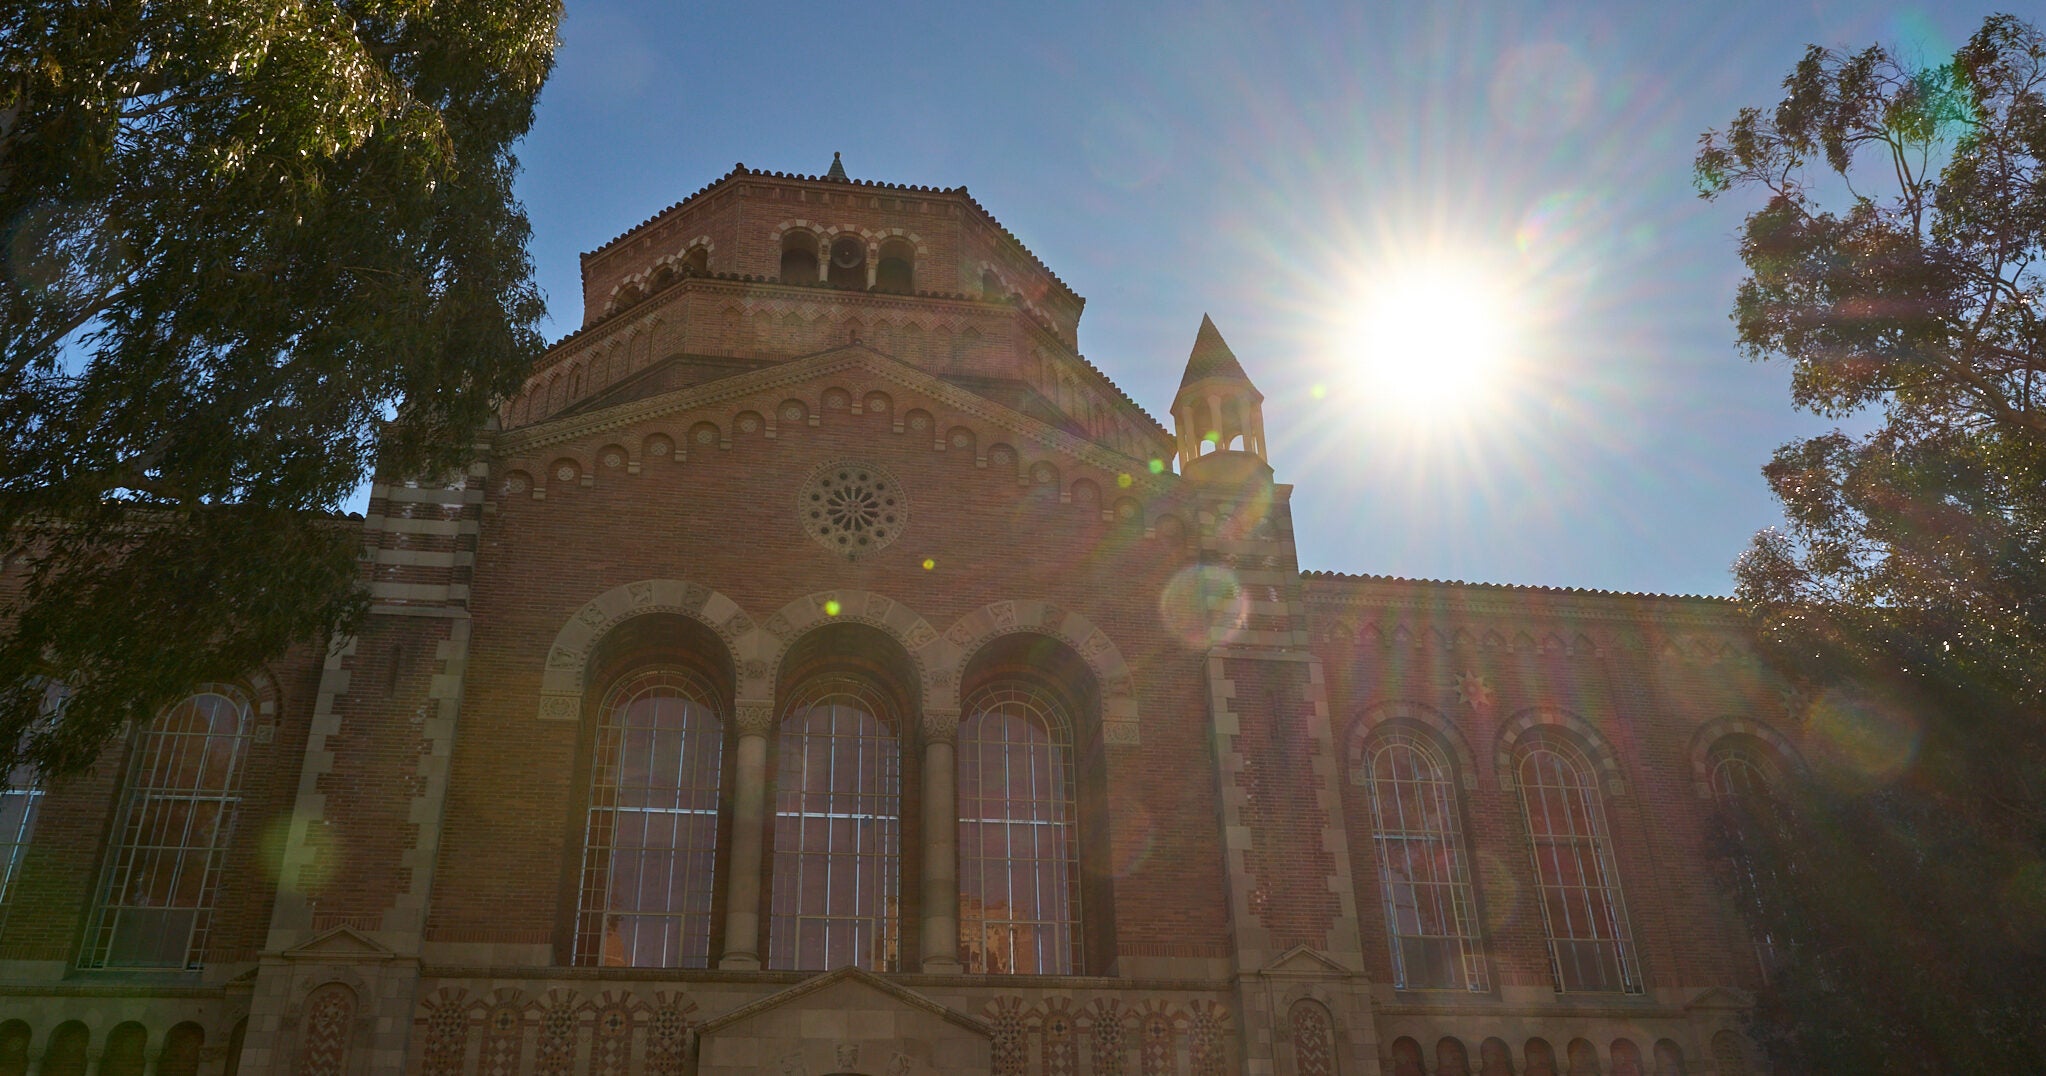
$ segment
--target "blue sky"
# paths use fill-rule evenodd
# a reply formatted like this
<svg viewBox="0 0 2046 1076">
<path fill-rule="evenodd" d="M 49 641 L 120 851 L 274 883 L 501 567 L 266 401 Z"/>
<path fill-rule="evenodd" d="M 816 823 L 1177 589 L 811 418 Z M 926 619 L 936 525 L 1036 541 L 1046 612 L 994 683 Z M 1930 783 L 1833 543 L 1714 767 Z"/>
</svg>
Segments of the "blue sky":
<svg viewBox="0 0 2046 1076">
<path fill-rule="evenodd" d="M 569 0 L 557 68 L 520 155 L 538 277 L 550 300 L 549 340 L 580 323 L 577 257 L 743 162 L 760 169 L 821 173 L 838 150 L 854 178 L 967 188 L 1087 301 L 1080 350 L 1162 421 L 1203 312 L 1211 314 L 1263 392 L 1274 467 L 1294 491 L 1302 567 L 1364 573 L 1680 593 L 1727 593 L 1730 565 L 1754 531 L 1779 517 L 1757 470 L 1779 442 L 1826 426 L 1789 408 L 1786 369 L 1740 358 L 1727 315 L 1740 272 L 1733 241 L 1748 201 L 1700 202 L 1688 182 L 1696 137 L 1746 105 L 1768 105 L 1807 42 L 1855 48 L 1879 42 L 1926 59 L 1947 56 L 1991 9 L 1826 2 L 1675 4 L 637 4 Z M 1371 289 L 1437 252 L 1510 268 L 1515 361 L 1477 392 L 1402 423 L 1358 377 L 1345 342 Z"/>
</svg>

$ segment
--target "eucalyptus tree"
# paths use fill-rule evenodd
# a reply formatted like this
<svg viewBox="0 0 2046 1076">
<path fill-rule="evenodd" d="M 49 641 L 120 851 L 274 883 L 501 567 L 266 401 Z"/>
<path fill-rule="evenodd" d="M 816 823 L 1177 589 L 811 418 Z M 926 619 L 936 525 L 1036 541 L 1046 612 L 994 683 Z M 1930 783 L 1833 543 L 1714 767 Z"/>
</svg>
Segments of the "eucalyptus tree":
<svg viewBox="0 0 2046 1076">
<path fill-rule="evenodd" d="M 1741 349 L 1752 358 L 1788 362 L 1794 404 L 1846 427 L 1782 446 L 1763 471 L 1785 510 L 1787 527 L 1759 534 L 1735 572 L 1765 651 L 1796 684 L 1816 767 L 1809 779 L 1787 781 L 1772 801 L 1728 818 L 1728 849 L 1743 867 L 1730 873 L 1774 954 L 1756 1031 L 1779 1060 L 1801 1071 L 2029 1071 L 2046 1051 L 2046 817 L 2046 310 L 2046 36 L 2025 20 L 1998 14 L 1945 62 L 1917 65 L 1880 46 L 1849 54 L 1812 47 L 1794 68 L 1774 109 L 1747 108 L 1701 140 L 1695 168 L 1701 194 L 1755 198 L 1739 244 L 1748 271 L 1732 310 Z"/>
<path fill-rule="evenodd" d="M 0 495 L 0 766 L 26 757 L 52 773 L 86 765 L 125 719 L 143 717 L 198 682 L 231 678 L 346 625 L 360 610 L 357 530 L 334 517 L 374 465 L 430 476 L 458 467 L 494 402 L 515 388 L 538 352 L 541 305 L 526 252 L 529 226 L 512 192 L 515 142 L 528 130 L 555 48 L 559 0 L 16 0 L 0 10 Z M 45 702 L 55 682 L 69 692 L 59 713 Z"/>
</svg>

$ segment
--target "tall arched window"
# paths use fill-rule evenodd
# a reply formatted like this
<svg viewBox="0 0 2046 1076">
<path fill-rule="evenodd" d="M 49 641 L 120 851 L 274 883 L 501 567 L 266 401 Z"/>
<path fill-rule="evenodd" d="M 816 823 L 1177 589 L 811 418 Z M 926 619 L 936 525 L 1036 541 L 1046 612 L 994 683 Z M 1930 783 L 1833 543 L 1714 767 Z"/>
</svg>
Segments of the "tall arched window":
<svg viewBox="0 0 2046 1076">
<path fill-rule="evenodd" d="M 83 959 L 87 967 L 199 967 L 207 946 L 225 855 L 238 816 L 250 720 L 249 701 L 232 687 L 211 684 L 162 712 L 139 738 Z"/>
<path fill-rule="evenodd" d="M 1367 749 L 1365 772 L 1373 816 L 1375 848 L 1391 942 L 1396 986 L 1405 989 L 1463 989 L 1482 992 L 1487 986 L 1469 865 L 1460 827 L 1455 784 L 1439 750 L 1425 738 L 1403 729 L 1389 729 L 1374 737 Z"/>
<path fill-rule="evenodd" d="M 1599 791 L 1591 764 L 1574 748 L 1554 739 L 1540 739 L 1522 749 L 1517 760 L 1516 775 L 1558 991 L 1640 991 L 1640 982 L 1627 926 L 1623 897 Z"/>
<path fill-rule="evenodd" d="M 975 693 L 965 709 L 958 736 L 958 776 L 961 958 L 969 971 L 979 973 L 1071 974 L 1084 966 L 1079 928 L 1081 893 L 1071 718 L 1051 696 L 1022 682 L 994 682 Z"/>
<path fill-rule="evenodd" d="M 1757 739 L 1731 734 L 1711 745 L 1709 783 L 1722 822 L 1736 830 L 1771 824 L 1769 808 L 1782 771 L 1772 750 Z M 1734 872 L 1734 901 L 1752 942 L 1755 964 L 1752 970 L 1757 985 L 1767 985 L 1778 959 L 1773 937 L 1767 932 L 1758 902 L 1759 887 L 1752 863 L 1729 852 L 1728 868 Z"/>
<path fill-rule="evenodd" d="M 1769 757 L 1767 750 L 1740 737 L 1729 736 L 1714 744 L 1711 756 L 1710 782 L 1714 797 L 1723 806 L 1749 804 L 1757 797 L 1769 795 L 1777 780 L 1777 767 Z"/>
<path fill-rule="evenodd" d="M 602 709 L 595 737 L 575 948 L 575 963 L 587 965 L 706 968 L 709 963 L 724 731 L 711 690 L 694 677 L 676 670 L 653 670 L 631 675 L 614 686 Z"/>
<path fill-rule="evenodd" d="M 43 788 L 33 765 L 24 762 L 9 772 L 0 783 L 0 922 L 4 922 L 6 912 L 23 859 L 32 840 Z M 69 692 L 60 684 L 47 681 L 42 688 L 43 696 L 41 712 L 45 719 L 53 719 L 61 710 Z"/>
<path fill-rule="evenodd" d="M 895 970 L 898 964 L 899 880 L 901 850 L 901 763 L 897 737 L 898 715 L 868 683 L 858 678 L 831 676 L 810 681 L 794 693 L 779 728 L 769 966 L 776 969 L 821 970 L 850 964 L 869 970 Z"/>
</svg>

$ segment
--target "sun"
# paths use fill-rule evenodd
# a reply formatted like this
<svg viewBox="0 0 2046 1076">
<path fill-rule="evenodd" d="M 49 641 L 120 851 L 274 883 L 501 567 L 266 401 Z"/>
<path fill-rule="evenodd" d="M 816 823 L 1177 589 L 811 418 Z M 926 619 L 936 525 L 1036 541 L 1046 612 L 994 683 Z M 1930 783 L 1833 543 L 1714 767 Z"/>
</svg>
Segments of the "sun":
<svg viewBox="0 0 2046 1076">
<path fill-rule="evenodd" d="M 1368 400 L 1416 425 L 1489 407 L 1502 391 L 1521 331 L 1517 297 L 1500 276 L 1475 259 L 1438 259 L 1419 264 L 1389 267 L 1360 284 L 1352 315 L 1342 327 L 1341 350 L 1356 387 Z"/>
</svg>

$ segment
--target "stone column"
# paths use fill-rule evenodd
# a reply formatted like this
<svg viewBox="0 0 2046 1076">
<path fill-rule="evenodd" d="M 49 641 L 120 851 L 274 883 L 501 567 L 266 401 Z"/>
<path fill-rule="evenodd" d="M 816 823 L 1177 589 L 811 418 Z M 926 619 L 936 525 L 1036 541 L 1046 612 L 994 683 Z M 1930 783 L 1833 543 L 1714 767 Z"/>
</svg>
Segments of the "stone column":
<svg viewBox="0 0 2046 1076">
<path fill-rule="evenodd" d="M 736 757 L 732 843 L 725 912 L 724 951 L 718 967 L 733 970 L 758 970 L 763 964 L 758 950 L 761 937 L 759 911 L 765 839 L 767 739 L 774 725 L 772 701 L 741 700 L 736 703 L 739 738 Z"/>
<path fill-rule="evenodd" d="M 956 740 L 960 716 L 959 710 L 926 708 L 921 722 L 924 745 L 922 804 L 923 808 L 923 856 L 921 946 L 921 969 L 927 973 L 960 973 L 963 969 L 957 958 L 960 937 L 957 850 L 958 829 Z"/>
</svg>

